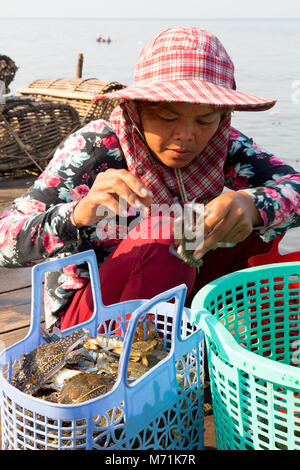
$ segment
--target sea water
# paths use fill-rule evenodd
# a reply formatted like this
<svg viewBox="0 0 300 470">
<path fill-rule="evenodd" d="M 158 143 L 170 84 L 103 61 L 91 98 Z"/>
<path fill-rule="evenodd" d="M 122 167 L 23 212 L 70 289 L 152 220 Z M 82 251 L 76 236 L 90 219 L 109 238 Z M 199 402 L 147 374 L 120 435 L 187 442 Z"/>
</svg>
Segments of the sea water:
<svg viewBox="0 0 300 470">
<path fill-rule="evenodd" d="M 0 54 L 5 54 L 12 58 L 19 68 L 10 87 L 13 94 L 36 79 L 63 78 L 75 78 L 78 53 L 84 53 L 83 77 L 88 78 L 94 77 L 103 80 L 120 82 L 130 86 L 133 82 L 134 67 L 140 50 L 145 42 L 164 29 L 175 26 L 196 26 L 209 30 L 220 38 L 235 64 L 235 72 L 237 89 L 244 92 L 278 100 L 275 107 L 265 112 L 235 112 L 232 119 L 233 126 L 254 139 L 256 143 L 262 146 L 299 170 L 300 163 L 300 20 L 277 20 L 253 19 L 249 20 L 167 19 L 104 19 L 99 18 L 83 19 L 10 19 L 0 18 Z M 99 35 L 112 40 L 109 44 L 95 41 Z"/>
</svg>

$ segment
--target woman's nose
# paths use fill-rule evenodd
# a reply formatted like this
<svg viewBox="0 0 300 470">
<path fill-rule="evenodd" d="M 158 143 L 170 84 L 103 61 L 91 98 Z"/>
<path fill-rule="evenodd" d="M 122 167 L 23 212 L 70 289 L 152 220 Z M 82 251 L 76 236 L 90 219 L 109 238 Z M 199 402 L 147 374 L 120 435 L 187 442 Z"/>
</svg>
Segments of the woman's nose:
<svg viewBox="0 0 300 470">
<path fill-rule="evenodd" d="M 194 123 L 187 121 L 186 122 L 182 122 L 177 125 L 174 133 L 175 137 L 182 141 L 191 141 L 194 139 L 195 135 L 195 128 Z"/>
</svg>

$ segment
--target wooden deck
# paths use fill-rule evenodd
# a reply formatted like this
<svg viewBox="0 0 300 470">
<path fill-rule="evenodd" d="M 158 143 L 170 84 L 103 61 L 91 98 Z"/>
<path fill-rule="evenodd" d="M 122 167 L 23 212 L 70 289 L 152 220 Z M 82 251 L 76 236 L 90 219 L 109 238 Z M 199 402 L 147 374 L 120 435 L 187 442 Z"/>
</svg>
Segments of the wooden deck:
<svg viewBox="0 0 300 470">
<path fill-rule="evenodd" d="M 24 338 L 29 330 L 30 321 L 31 283 L 31 268 L 4 268 L 0 267 L 0 350 L 11 345 Z M 33 177 L 11 180 L 5 180 L 0 178 L 0 215 L 11 201 L 25 192 L 33 181 Z M 216 450 L 216 444 L 213 417 L 213 415 L 205 417 L 205 446 L 207 450 Z M 1 448 L 1 431 L 0 433 L 0 450 Z M 0 423 L 0 432 L 1 430 L 1 421 Z"/>
<path fill-rule="evenodd" d="M 30 322 L 31 277 L 31 268 L 19 268 L 13 269 L 0 267 L 0 341 L 4 342 L 6 346 L 10 345 L 18 341 L 24 337 L 28 330 Z M 0 179 L 0 214 L 9 205 L 12 200 L 24 193 L 34 179 L 32 178 L 8 179 Z"/>
</svg>

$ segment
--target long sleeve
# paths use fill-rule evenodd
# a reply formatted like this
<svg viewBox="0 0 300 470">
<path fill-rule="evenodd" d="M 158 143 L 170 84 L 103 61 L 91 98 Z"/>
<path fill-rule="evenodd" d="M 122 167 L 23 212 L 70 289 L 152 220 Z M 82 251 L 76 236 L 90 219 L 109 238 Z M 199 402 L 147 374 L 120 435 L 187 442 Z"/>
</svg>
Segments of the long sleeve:
<svg viewBox="0 0 300 470">
<path fill-rule="evenodd" d="M 244 190 L 251 196 L 261 216 L 263 222 L 262 226 L 256 229 L 260 235 L 265 241 L 269 241 L 279 235 L 283 234 L 289 229 L 300 225 L 300 174 L 296 172 L 293 168 L 259 146 L 249 138 L 233 128 L 231 128 L 230 140 L 228 154 L 224 168 L 225 180 L 225 186 L 233 190 Z"/>
<path fill-rule="evenodd" d="M 80 198 L 85 197 L 99 172 L 104 171 L 109 167 L 120 168 L 124 166 L 122 155 L 117 139 L 106 122 L 101 120 L 92 122 L 69 137 L 57 151 L 46 169 L 35 182 L 33 186 L 20 198 L 16 199 L 11 206 L 0 216 L 0 266 L 25 266 L 31 265 L 43 259 L 60 255 L 68 255 L 81 249 L 82 244 L 88 243 L 92 237 L 87 236 L 87 231 L 77 229 L 71 221 L 71 216 L 74 206 Z"/>
<path fill-rule="evenodd" d="M 26 193 L 21 197 L 15 200 L 9 208 L 0 216 L 0 265 L 9 267 L 26 266 L 32 265 L 41 260 L 57 257 L 64 257 L 79 251 L 94 249 L 99 263 L 103 261 L 111 249 L 103 246 L 103 237 L 99 237 L 99 232 L 96 225 L 79 229 L 72 223 L 71 216 L 75 203 L 88 193 L 98 174 L 110 168 L 127 168 L 117 139 L 110 126 L 106 121 L 100 120 L 92 122 L 72 135 L 62 144 L 45 170 Z M 44 300 L 46 323 L 48 328 L 55 322 L 74 294 L 75 290 L 84 286 L 89 281 L 89 274 L 85 265 L 78 266 L 72 265 L 67 267 L 60 271 L 47 274 L 45 279 Z"/>
</svg>

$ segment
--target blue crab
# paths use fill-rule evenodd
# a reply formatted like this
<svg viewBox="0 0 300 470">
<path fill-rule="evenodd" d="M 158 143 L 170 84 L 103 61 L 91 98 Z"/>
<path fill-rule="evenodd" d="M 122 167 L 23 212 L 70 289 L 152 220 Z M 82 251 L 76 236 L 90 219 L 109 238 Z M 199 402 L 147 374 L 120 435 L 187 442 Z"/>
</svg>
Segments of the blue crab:
<svg viewBox="0 0 300 470">
<path fill-rule="evenodd" d="M 120 356 L 123 346 L 123 339 L 115 337 L 110 337 L 103 335 L 99 335 L 95 338 L 89 338 L 85 343 L 84 347 L 88 349 L 95 350 L 99 349 L 105 352 L 113 353 Z M 143 365 L 148 366 L 147 356 L 151 354 L 154 349 L 160 344 L 159 340 L 155 338 L 149 339 L 137 341 L 133 341 L 130 353 L 130 360 L 134 362 L 141 362 Z"/>
<path fill-rule="evenodd" d="M 136 330 L 130 352 L 130 361 L 137 362 L 141 362 L 144 366 L 148 366 L 148 361 L 147 357 L 155 350 L 164 350 L 163 339 L 159 337 L 158 333 L 154 325 L 151 321 L 147 321 L 145 326 L 143 322 L 139 322 L 137 330 Z M 116 355 L 120 357 L 123 346 L 123 340 L 121 337 L 113 336 L 99 335 L 94 338 L 88 338 L 84 345 L 85 349 L 95 352 L 100 351 L 100 355 L 106 353 L 105 359 L 107 362 L 113 362 L 111 359 L 108 361 L 109 355 Z"/>
<path fill-rule="evenodd" d="M 96 372 L 80 372 L 80 373 L 64 380 L 63 384 L 59 391 L 52 394 L 48 398 L 50 401 L 62 404 L 78 404 L 105 394 L 111 390 L 116 381 L 116 374 L 108 375 L 102 375 Z"/>
<path fill-rule="evenodd" d="M 99 373 L 104 374 L 111 374 L 117 376 L 119 368 L 119 357 L 108 352 L 104 352 L 98 354 L 96 365 Z M 128 366 L 128 380 L 133 381 L 139 378 L 149 370 L 149 367 L 145 365 L 140 362 L 129 361 Z"/>
<path fill-rule="evenodd" d="M 10 383 L 20 390 L 26 393 L 33 394 L 43 386 L 43 384 L 48 382 L 50 378 L 67 364 L 75 361 L 75 358 L 83 354 L 85 350 L 77 348 L 83 345 L 88 336 L 88 331 L 83 329 L 79 329 L 67 336 L 49 343 L 40 345 L 28 354 L 25 354 L 21 368 L 13 378 Z"/>
<path fill-rule="evenodd" d="M 63 338 L 59 330 L 50 334 L 44 330 L 41 331 L 42 336 L 47 343 L 39 346 L 25 356 L 20 370 L 12 378 L 11 383 L 20 390 L 39 398 L 59 403 L 73 403 L 75 399 L 68 398 L 66 394 L 75 389 L 80 394 L 78 399 L 84 396 L 90 398 L 107 392 L 117 380 L 120 356 L 124 340 L 120 337 L 99 335 L 95 338 L 90 337 L 88 330 L 80 329 Z M 128 367 L 128 380 L 133 381 L 139 378 L 166 356 L 167 352 L 163 351 L 163 341 L 159 336 L 154 325 L 147 320 L 145 324 L 141 323 L 137 329 L 131 349 Z"/>
</svg>

